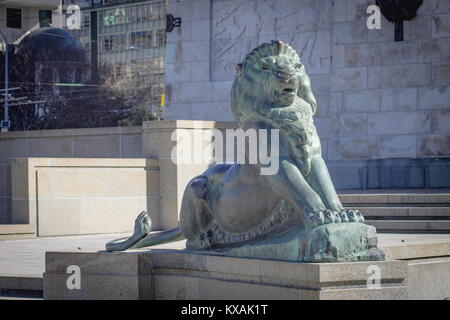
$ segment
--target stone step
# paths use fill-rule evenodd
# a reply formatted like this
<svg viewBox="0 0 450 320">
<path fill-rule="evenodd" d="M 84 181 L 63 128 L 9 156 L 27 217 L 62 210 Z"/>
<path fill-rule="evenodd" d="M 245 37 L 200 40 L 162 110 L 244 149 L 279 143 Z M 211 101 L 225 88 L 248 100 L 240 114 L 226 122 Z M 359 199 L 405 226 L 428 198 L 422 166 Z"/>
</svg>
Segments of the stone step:
<svg viewBox="0 0 450 320">
<path fill-rule="evenodd" d="M 450 220 L 371 220 L 367 219 L 365 223 L 375 226 L 378 232 L 383 231 L 387 231 L 391 232 L 396 231 L 403 231 L 426 232 L 450 232 Z"/>
<path fill-rule="evenodd" d="M 31 294 L 24 294 L 10 295 L 4 296 L 0 295 L 0 300 L 43 300 L 43 298 L 42 291 L 39 295 Z"/>
<path fill-rule="evenodd" d="M 450 193 L 415 193 L 409 192 L 407 193 L 343 193 L 339 195 L 339 197 L 344 206 L 365 204 L 382 204 L 383 206 L 398 205 L 408 206 L 411 205 L 432 205 L 441 206 L 446 204 L 450 205 Z"/>
<path fill-rule="evenodd" d="M 35 227 L 29 224 L 0 224 L 0 240 L 12 240 L 17 239 L 32 238 L 36 236 Z"/>
<path fill-rule="evenodd" d="M 360 211 L 369 221 L 371 217 L 387 218 L 390 217 L 402 219 L 403 218 L 407 219 L 408 218 L 412 219 L 421 217 L 426 218 L 434 217 L 443 219 L 448 218 L 450 219 L 450 207 L 388 207 L 383 207 L 379 206 L 373 207 L 361 207 L 356 206 L 352 207 L 345 207 L 348 209 L 356 209 Z"/>
<path fill-rule="evenodd" d="M 23 299 L 38 299 L 42 298 L 43 294 L 43 285 L 42 283 L 43 275 L 12 274 L 0 274 L 0 300 Z"/>
</svg>

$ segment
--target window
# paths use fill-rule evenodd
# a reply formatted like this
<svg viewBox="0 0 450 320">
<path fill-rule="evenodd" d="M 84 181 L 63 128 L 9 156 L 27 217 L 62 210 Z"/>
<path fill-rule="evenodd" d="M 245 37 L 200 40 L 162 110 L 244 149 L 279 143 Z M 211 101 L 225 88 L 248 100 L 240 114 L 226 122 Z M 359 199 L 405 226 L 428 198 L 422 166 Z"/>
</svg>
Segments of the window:
<svg viewBox="0 0 450 320">
<path fill-rule="evenodd" d="M 90 28 L 90 12 L 83 12 L 82 15 L 82 24 L 83 28 L 87 29 Z"/>
<path fill-rule="evenodd" d="M 140 32 L 132 32 L 130 35 L 130 49 L 147 49 L 152 48 L 153 40 L 151 31 L 144 31 Z"/>
<path fill-rule="evenodd" d="M 49 27 L 51 26 L 52 22 L 52 11 L 50 10 L 39 10 L 39 20 L 40 28 Z"/>
<path fill-rule="evenodd" d="M 111 36 L 110 36 L 103 37 L 102 42 L 103 42 L 102 51 L 105 52 L 110 52 L 112 50 L 113 46 L 112 42 L 112 38 Z"/>
<path fill-rule="evenodd" d="M 15 28 L 20 29 L 22 28 L 21 13 L 21 9 L 19 9 L 7 8 L 7 27 L 10 28 Z"/>
<path fill-rule="evenodd" d="M 113 42 L 113 50 L 116 51 L 122 51 L 126 49 L 126 34 L 117 34 L 112 36 Z"/>
<path fill-rule="evenodd" d="M 113 52 L 122 51 L 126 49 L 126 35 L 124 34 L 115 34 L 117 35 L 113 35 L 105 36 L 101 38 L 102 46 L 102 53 Z"/>
<path fill-rule="evenodd" d="M 126 22 L 125 15 L 125 9 L 123 8 L 115 8 L 117 9 L 112 9 L 103 11 L 103 25 L 106 26 L 110 26 L 127 23 Z"/>
<path fill-rule="evenodd" d="M 156 46 L 157 48 L 161 48 L 165 46 L 166 34 L 165 30 L 158 30 L 156 33 Z"/>
</svg>

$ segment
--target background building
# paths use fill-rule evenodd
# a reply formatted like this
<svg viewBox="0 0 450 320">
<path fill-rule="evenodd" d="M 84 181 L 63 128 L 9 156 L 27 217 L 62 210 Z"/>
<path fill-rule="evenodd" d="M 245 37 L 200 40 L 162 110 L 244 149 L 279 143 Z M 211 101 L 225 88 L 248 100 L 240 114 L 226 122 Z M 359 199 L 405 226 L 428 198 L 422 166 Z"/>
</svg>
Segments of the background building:
<svg viewBox="0 0 450 320">
<path fill-rule="evenodd" d="M 230 92 L 236 66 L 253 47 L 276 38 L 285 41 L 298 51 L 312 82 L 312 89 L 318 101 L 318 109 L 315 120 L 323 146 L 323 153 L 339 188 L 417 188 L 450 186 L 450 2 L 446 0 L 425 0 L 418 10 L 415 18 L 404 23 L 404 41 L 394 41 L 394 25 L 381 16 L 381 30 L 368 30 L 366 23 L 369 16 L 365 10 L 376 2 L 372 0 L 176 0 L 169 2 L 168 12 L 183 19 L 183 25 L 167 35 L 166 91 L 168 96 L 165 115 L 167 119 L 216 120 L 233 120 L 230 105 Z"/>
<path fill-rule="evenodd" d="M 27 100 L 27 110 L 18 108 L 11 109 L 11 130 L 20 130 L 71 127 L 108 126 L 122 124 L 134 124 L 145 119 L 151 119 L 159 112 L 164 90 L 164 75 L 166 19 L 166 0 L 127 1 L 87 0 L 55 1 L 23 1 L 3 1 L 0 5 L 1 24 L 0 29 L 6 36 L 10 54 L 9 68 L 10 88 L 17 87 L 11 92 L 11 100 L 23 99 L 20 106 L 24 106 L 23 100 L 33 95 L 31 101 L 40 101 L 30 107 L 30 99 Z M 71 107 L 69 101 L 75 103 L 74 108 L 80 105 L 89 105 L 91 110 L 95 102 L 99 105 L 111 104 L 110 116 L 103 122 L 90 122 L 73 120 L 66 123 L 52 119 L 53 125 L 47 126 L 48 119 L 40 119 L 39 115 L 55 113 L 49 109 L 64 104 L 66 113 Z M 67 59 L 67 55 L 75 47 L 76 59 Z M 4 67 L 4 54 L 0 58 L 0 72 Z M 29 112 L 34 105 L 36 118 Z M 108 110 L 100 106 L 103 114 Z M 80 17 L 73 23 L 73 16 Z M 26 113 L 26 121 L 21 120 Z M 4 77 L 3 70 L 0 79 Z M 3 108 L 0 114 L 3 117 Z"/>
<path fill-rule="evenodd" d="M 9 43 L 13 44 L 28 31 L 38 29 L 42 27 L 48 27 L 52 25 L 55 27 L 62 27 L 60 8 L 61 0 L 6 0 L 0 2 L 0 29 L 7 38 Z"/>
<path fill-rule="evenodd" d="M 161 103 L 161 97 L 164 92 L 165 36 L 166 32 L 166 0 L 148 0 L 144 1 L 128 0 L 105 0 L 101 1 L 71 0 L 63 0 L 63 14 L 67 13 L 67 7 L 71 4 L 79 5 L 82 11 L 81 18 L 81 29 L 70 30 L 83 46 L 93 67 L 94 75 L 97 71 L 100 77 L 107 77 L 113 86 L 119 86 L 131 95 L 140 96 L 139 105 L 148 111 L 157 111 Z"/>
</svg>

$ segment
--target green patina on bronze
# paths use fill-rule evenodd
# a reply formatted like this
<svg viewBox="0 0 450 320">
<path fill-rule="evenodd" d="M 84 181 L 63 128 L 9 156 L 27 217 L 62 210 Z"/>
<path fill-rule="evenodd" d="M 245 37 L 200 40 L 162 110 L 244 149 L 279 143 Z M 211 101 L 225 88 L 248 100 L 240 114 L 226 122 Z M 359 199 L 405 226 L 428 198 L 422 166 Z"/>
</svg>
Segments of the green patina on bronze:
<svg viewBox="0 0 450 320">
<path fill-rule="evenodd" d="M 179 227 L 159 234 L 149 234 L 151 222 L 147 214 L 143 213 L 137 218 L 134 235 L 124 241 L 115 241 L 107 244 L 107 250 L 115 251 L 148 246 L 186 238 L 188 249 L 213 251 L 217 253 L 242 257 L 267 258 L 294 261 L 323 262 L 384 260 L 384 253 L 377 248 L 376 229 L 363 223 L 364 219 L 359 211 L 344 209 L 337 195 L 321 153 L 321 146 L 313 120 L 317 105 L 308 76 L 296 52 L 288 45 L 281 41 L 273 41 L 261 45 L 250 52 L 241 64 L 237 65 L 237 71 L 231 94 L 232 111 L 240 127 L 244 129 L 279 129 L 280 136 L 279 157 L 279 171 L 273 175 L 260 175 L 260 165 L 242 164 L 217 164 L 189 182 L 183 197 Z"/>
</svg>

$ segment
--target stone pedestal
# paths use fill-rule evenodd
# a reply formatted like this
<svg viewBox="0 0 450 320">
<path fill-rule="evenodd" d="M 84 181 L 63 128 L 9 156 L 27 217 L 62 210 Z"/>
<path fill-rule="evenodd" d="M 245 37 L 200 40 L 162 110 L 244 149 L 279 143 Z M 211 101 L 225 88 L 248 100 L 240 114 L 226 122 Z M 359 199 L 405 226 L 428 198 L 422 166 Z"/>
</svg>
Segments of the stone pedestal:
<svg viewBox="0 0 450 320">
<path fill-rule="evenodd" d="M 357 262 L 347 263 L 302 263 L 270 260 L 238 258 L 194 253 L 189 251 L 169 250 L 155 250 L 149 251 L 136 251 L 121 253 L 86 253 L 46 252 L 46 268 L 43 285 L 45 299 L 233 299 L 292 299 L 296 300 L 311 299 L 315 300 L 328 299 L 405 299 L 407 295 L 406 285 L 407 263 L 400 261 Z M 67 268 L 73 265 L 80 267 L 80 289 L 68 289 L 67 282 L 71 274 L 67 273 Z M 380 275 L 380 288 L 376 287 L 376 281 L 368 280 L 374 278 L 374 272 Z"/>
</svg>

